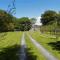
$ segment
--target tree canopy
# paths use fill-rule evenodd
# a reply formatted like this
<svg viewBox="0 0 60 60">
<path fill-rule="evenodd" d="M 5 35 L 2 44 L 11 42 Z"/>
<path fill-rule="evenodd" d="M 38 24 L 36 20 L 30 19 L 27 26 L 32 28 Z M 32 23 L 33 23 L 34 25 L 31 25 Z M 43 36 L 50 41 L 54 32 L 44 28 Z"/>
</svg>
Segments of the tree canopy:
<svg viewBox="0 0 60 60">
<path fill-rule="evenodd" d="M 48 10 L 44 12 L 41 16 L 41 21 L 43 25 L 46 25 L 50 23 L 51 22 L 56 20 L 57 14 L 56 12 L 51 10 Z"/>
<path fill-rule="evenodd" d="M 47 31 L 54 32 L 54 34 L 55 34 L 59 33 L 60 29 L 60 12 L 57 12 L 52 10 L 48 10 L 44 12 L 41 16 L 41 21 L 43 25 L 42 24 L 41 31 L 45 31 L 46 32 Z"/>
<path fill-rule="evenodd" d="M 30 19 L 32 24 L 36 24 L 35 23 L 37 19 L 36 18 L 32 18 Z"/>
<path fill-rule="evenodd" d="M 31 29 L 31 22 L 29 18 L 27 17 L 21 17 L 23 18 L 19 18 L 19 22 L 18 22 L 20 27 L 19 27 L 21 31 L 27 31 Z"/>
<path fill-rule="evenodd" d="M 0 32 L 3 31 L 13 30 L 14 28 L 13 19 L 12 21 L 13 17 L 13 16 L 5 11 L 4 10 L 0 10 Z"/>
<path fill-rule="evenodd" d="M 26 31 L 30 30 L 30 29 L 32 25 L 31 24 L 31 20 L 27 17 L 17 18 L 3 10 L 0 10 L 0 32 L 1 32 L 5 31 L 3 32 L 8 31 L 14 31 L 15 29 L 18 30 L 22 31 Z"/>
</svg>

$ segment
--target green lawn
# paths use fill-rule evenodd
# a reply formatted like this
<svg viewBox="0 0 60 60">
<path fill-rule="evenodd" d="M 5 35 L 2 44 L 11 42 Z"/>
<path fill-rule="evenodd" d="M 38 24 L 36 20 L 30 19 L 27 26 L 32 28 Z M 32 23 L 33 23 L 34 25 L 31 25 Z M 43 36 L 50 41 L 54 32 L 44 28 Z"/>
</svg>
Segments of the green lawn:
<svg viewBox="0 0 60 60">
<path fill-rule="evenodd" d="M 20 42 L 22 34 L 22 32 L 7 32 L 5 33 L 0 33 L 0 60 L 18 60 L 18 51 L 20 48 Z"/>
<path fill-rule="evenodd" d="M 53 53 L 51 54 L 53 55 L 59 59 L 60 60 L 60 39 L 59 37 L 57 41 L 56 39 L 52 37 L 48 37 L 44 36 L 44 33 L 43 35 L 38 32 L 34 31 L 36 32 L 29 32 L 30 35 L 36 40 L 37 40 L 37 43 L 38 41 L 41 45 L 45 46 L 43 47 L 46 48 L 49 52 Z"/>
<path fill-rule="evenodd" d="M 30 40 L 28 36 L 26 35 L 25 34 L 26 39 L 25 37 L 26 41 L 27 49 L 26 47 L 27 56 L 27 60 L 47 60 L 39 51 Z"/>
</svg>

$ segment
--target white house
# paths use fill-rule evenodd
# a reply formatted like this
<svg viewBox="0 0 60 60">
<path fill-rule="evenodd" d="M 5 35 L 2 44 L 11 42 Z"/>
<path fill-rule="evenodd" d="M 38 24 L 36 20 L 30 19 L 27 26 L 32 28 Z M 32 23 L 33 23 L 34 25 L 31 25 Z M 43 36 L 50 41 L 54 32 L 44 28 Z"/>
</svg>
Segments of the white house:
<svg viewBox="0 0 60 60">
<path fill-rule="evenodd" d="M 38 17 L 36 18 L 37 20 L 36 22 L 33 26 L 33 30 L 37 30 L 39 27 L 39 30 L 41 25 L 42 25 L 40 18 L 42 17 Z"/>
<path fill-rule="evenodd" d="M 41 26 L 42 24 L 40 18 L 41 20 L 41 17 L 37 17 L 37 20 L 35 24 L 33 25 Z"/>
</svg>

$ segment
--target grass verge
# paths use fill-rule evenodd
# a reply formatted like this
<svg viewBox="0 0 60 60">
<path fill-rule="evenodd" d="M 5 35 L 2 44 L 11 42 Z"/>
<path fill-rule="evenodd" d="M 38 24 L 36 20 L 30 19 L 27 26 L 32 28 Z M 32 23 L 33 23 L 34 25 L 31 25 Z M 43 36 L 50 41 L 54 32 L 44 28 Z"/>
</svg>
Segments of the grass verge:
<svg viewBox="0 0 60 60">
<path fill-rule="evenodd" d="M 48 50 L 48 51 L 52 53 L 52 55 L 53 55 L 59 59 L 57 60 L 60 60 L 60 39 L 58 40 L 57 40 L 54 38 L 50 38 L 42 35 L 38 32 L 29 32 L 30 35 L 36 40 L 37 40 L 37 42 L 41 44 L 41 46 L 42 44 L 44 48 Z"/>
<path fill-rule="evenodd" d="M 46 60 L 46 59 L 40 52 L 37 48 L 38 47 L 35 47 L 33 43 L 32 43 L 27 35 L 25 36 L 26 38 L 25 37 L 26 41 L 27 49 L 26 47 L 27 56 L 27 60 Z"/>
<path fill-rule="evenodd" d="M 20 39 L 22 35 L 22 32 L 7 32 L 5 33 L 0 33 L 0 60 L 18 60 L 19 59 L 18 56 L 18 51 L 20 48 Z"/>
</svg>

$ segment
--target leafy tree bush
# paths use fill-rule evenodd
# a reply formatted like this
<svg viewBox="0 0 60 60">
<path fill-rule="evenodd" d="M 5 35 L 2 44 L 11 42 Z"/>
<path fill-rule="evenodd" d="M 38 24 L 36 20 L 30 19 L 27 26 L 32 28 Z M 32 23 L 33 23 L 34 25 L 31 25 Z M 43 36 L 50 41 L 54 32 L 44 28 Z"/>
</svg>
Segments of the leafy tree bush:
<svg viewBox="0 0 60 60">
<path fill-rule="evenodd" d="M 41 21 L 43 25 L 41 27 L 41 31 L 48 32 L 50 32 L 51 34 L 51 32 L 55 34 L 60 33 L 60 12 L 57 13 L 57 12 L 50 10 L 46 11 L 45 10 L 44 14 L 41 15 Z"/>
<path fill-rule="evenodd" d="M 47 25 L 52 23 L 49 22 L 55 21 L 57 17 L 57 13 L 56 12 L 51 10 L 48 10 L 44 12 L 45 13 L 41 15 L 41 21 L 43 25 Z"/>
<path fill-rule="evenodd" d="M 29 18 L 27 17 L 21 17 L 23 18 L 19 18 L 19 22 L 17 23 L 19 23 L 19 27 L 21 31 L 26 31 L 30 30 L 32 25 L 31 26 L 31 22 Z"/>
<path fill-rule="evenodd" d="M 30 19 L 32 24 L 35 24 L 37 19 L 36 18 L 32 18 Z"/>
<path fill-rule="evenodd" d="M 0 32 L 6 31 L 10 31 L 14 30 L 14 26 L 13 22 L 12 18 L 13 20 L 13 16 L 5 11 L 4 10 L 0 10 Z"/>
</svg>

